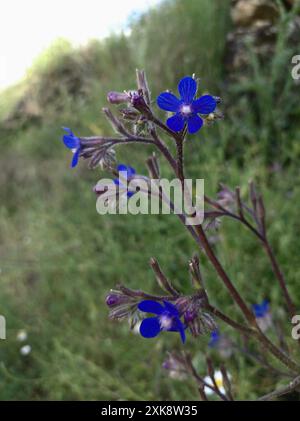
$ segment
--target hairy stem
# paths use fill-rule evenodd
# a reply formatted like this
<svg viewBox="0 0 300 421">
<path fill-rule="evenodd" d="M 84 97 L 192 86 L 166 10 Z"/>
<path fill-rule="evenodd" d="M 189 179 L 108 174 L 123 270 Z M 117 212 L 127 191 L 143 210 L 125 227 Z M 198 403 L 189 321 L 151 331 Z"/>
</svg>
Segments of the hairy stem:
<svg viewBox="0 0 300 421">
<path fill-rule="evenodd" d="M 209 311 L 213 314 L 218 318 L 223 321 L 230 326 L 235 329 L 248 336 L 250 336 L 254 333 L 254 329 L 248 328 L 248 327 L 241 324 L 232 319 L 228 316 L 223 313 L 215 307 L 209 304 L 206 308 Z"/>
<path fill-rule="evenodd" d="M 176 143 L 177 149 L 177 170 L 178 176 L 182 184 L 184 190 L 184 178 L 185 180 L 184 172 L 183 153 L 183 139 L 179 139 Z"/>
</svg>

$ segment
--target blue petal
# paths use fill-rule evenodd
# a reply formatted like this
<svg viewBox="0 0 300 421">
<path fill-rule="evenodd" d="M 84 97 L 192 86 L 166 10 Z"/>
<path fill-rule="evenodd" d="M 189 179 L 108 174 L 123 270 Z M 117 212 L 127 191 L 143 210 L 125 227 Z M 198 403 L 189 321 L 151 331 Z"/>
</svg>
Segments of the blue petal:
<svg viewBox="0 0 300 421">
<path fill-rule="evenodd" d="M 164 307 L 159 303 L 157 301 L 151 300 L 143 300 L 145 301 L 141 301 L 138 305 L 138 308 L 139 310 L 144 312 L 151 313 L 159 315 L 160 314 L 164 311 Z"/>
<path fill-rule="evenodd" d="M 188 130 L 190 134 L 193 134 L 200 130 L 203 125 L 203 121 L 196 113 L 188 118 Z"/>
<path fill-rule="evenodd" d="M 129 178 L 136 174 L 136 170 L 132 167 L 124 165 L 125 164 L 119 164 L 117 167 L 118 172 L 125 172 L 126 174 L 126 178 Z"/>
<path fill-rule="evenodd" d="M 218 330 L 214 330 L 216 331 L 211 332 L 211 335 L 210 340 L 208 344 L 209 347 L 214 347 L 218 342 L 220 338 L 220 335 Z"/>
<path fill-rule="evenodd" d="M 261 318 L 265 316 L 268 313 L 269 309 L 269 301 L 267 300 L 263 300 L 261 304 L 256 304 L 252 305 L 252 308 L 254 313 L 257 318 Z"/>
<path fill-rule="evenodd" d="M 171 313 L 172 316 L 176 316 L 177 318 L 179 316 L 179 312 L 176 306 L 171 303 L 167 301 L 163 301 L 165 306 L 165 309 L 170 313 Z"/>
<path fill-rule="evenodd" d="M 176 318 L 173 323 L 172 329 L 170 329 L 170 331 L 174 331 L 179 332 L 181 337 L 182 343 L 185 343 L 186 338 L 185 331 L 185 327 L 179 318 Z"/>
<path fill-rule="evenodd" d="M 78 164 L 78 161 L 80 152 L 80 148 L 78 148 L 74 154 L 71 165 L 72 169 L 73 168 Z"/>
<path fill-rule="evenodd" d="M 215 111 L 217 104 L 214 98 L 210 95 L 205 95 L 192 102 L 193 110 L 195 113 L 204 114 L 209 114 Z"/>
<path fill-rule="evenodd" d="M 157 318 L 155 317 L 151 318 L 148 318 L 143 320 L 140 326 L 140 333 L 143 337 L 147 338 L 151 338 L 156 337 L 159 333 L 161 331 L 159 322 Z"/>
<path fill-rule="evenodd" d="M 195 80 L 191 77 L 184 77 L 179 83 L 178 88 L 181 98 L 185 104 L 191 104 L 195 96 L 197 89 L 197 84 Z"/>
<path fill-rule="evenodd" d="M 63 137 L 63 141 L 66 147 L 70 149 L 77 149 L 80 144 L 80 140 L 76 137 L 71 135 L 64 135 Z"/>
<path fill-rule="evenodd" d="M 264 312 L 267 313 L 269 310 L 269 302 L 266 298 L 262 303 L 262 307 Z"/>
<path fill-rule="evenodd" d="M 256 317 L 258 317 L 261 313 L 260 309 L 260 305 L 256 304 L 253 304 L 252 307 L 252 309 Z"/>
<path fill-rule="evenodd" d="M 128 166 L 130 167 L 127 167 L 127 174 L 129 178 L 136 174 L 136 170 L 132 167 Z"/>
<path fill-rule="evenodd" d="M 164 92 L 159 95 L 157 99 L 157 105 L 162 109 L 166 111 L 168 111 L 177 112 L 181 103 L 181 102 L 176 96 L 171 93 L 167 92 Z"/>
<path fill-rule="evenodd" d="M 62 129 L 66 131 L 70 136 L 74 136 L 74 135 L 71 129 L 66 127 L 62 127 Z"/>
<path fill-rule="evenodd" d="M 128 172 L 128 168 L 127 166 L 123 164 L 119 164 L 117 167 L 118 172 L 126 172 L 126 173 Z"/>
<path fill-rule="evenodd" d="M 185 120 L 182 116 L 178 113 L 168 119 L 166 123 L 169 128 L 175 132 L 179 132 L 184 128 Z"/>
<path fill-rule="evenodd" d="M 252 308 L 254 313 L 257 318 L 261 318 L 265 316 L 268 311 L 268 306 L 269 308 L 268 301 L 267 303 L 266 300 L 261 303 L 262 304 L 256 304 L 252 305 Z"/>
</svg>

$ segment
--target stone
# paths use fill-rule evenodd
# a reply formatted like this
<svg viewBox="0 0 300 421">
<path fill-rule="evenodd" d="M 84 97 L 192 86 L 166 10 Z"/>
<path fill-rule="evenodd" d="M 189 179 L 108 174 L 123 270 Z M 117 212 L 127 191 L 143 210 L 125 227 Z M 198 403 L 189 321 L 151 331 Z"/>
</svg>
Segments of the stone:
<svg viewBox="0 0 300 421">
<path fill-rule="evenodd" d="M 272 0 L 240 0 L 235 2 L 231 12 L 232 19 L 235 25 L 245 27 L 253 25 L 253 23 L 259 20 L 271 23 L 274 23 L 277 19 L 279 14 L 278 10 L 276 6 Z"/>
</svg>

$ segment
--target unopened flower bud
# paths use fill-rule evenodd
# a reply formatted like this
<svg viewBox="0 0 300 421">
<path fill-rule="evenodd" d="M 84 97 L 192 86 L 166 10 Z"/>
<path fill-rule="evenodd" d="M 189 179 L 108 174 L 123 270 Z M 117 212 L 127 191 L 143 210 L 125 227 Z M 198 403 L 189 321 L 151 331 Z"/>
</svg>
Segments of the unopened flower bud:
<svg viewBox="0 0 300 421">
<path fill-rule="evenodd" d="M 186 324 L 188 324 L 192 323 L 197 316 L 197 312 L 192 310 L 187 310 L 184 314 L 184 320 Z"/>
<path fill-rule="evenodd" d="M 183 315 L 185 323 L 190 330 L 193 336 L 198 336 L 212 331 L 216 329 L 217 327 L 216 323 L 211 315 L 203 311 L 206 306 L 206 299 L 205 292 L 200 291 L 196 294 L 191 296 L 187 296 L 179 297 L 175 302 L 175 304 L 181 314 Z"/>
<path fill-rule="evenodd" d="M 197 336 L 202 335 L 208 333 L 217 329 L 217 326 L 212 316 L 207 313 L 201 312 L 199 310 L 199 314 L 192 320 L 188 323 L 188 325 L 193 336 Z"/>
<path fill-rule="evenodd" d="M 109 306 L 113 306 L 117 304 L 118 304 L 119 300 L 119 296 L 113 294 L 109 294 L 106 298 L 106 304 Z"/>
<path fill-rule="evenodd" d="M 131 296 L 120 290 L 111 290 L 107 295 L 105 300 L 107 305 L 110 309 L 109 318 L 113 320 L 120 320 L 128 318 L 131 321 L 137 309 L 137 299 Z"/>
<path fill-rule="evenodd" d="M 110 292 L 106 297 L 106 304 L 110 307 L 114 307 L 123 304 L 131 302 L 132 300 L 131 298 L 127 296 L 117 292 Z"/>
<path fill-rule="evenodd" d="M 191 300 L 191 297 L 189 296 L 181 296 L 176 300 L 175 304 L 181 314 L 184 314 L 188 308 Z"/>
<path fill-rule="evenodd" d="M 129 102 L 130 98 L 128 94 L 124 92 L 123 93 L 121 92 L 112 91 L 107 94 L 107 100 L 112 104 L 119 104 Z"/>
<path fill-rule="evenodd" d="M 152 116 L 152 114 L 146 102 L 142 91 L 140 90 L 138 91 L 131 92 L 131 103 L 134 108 L 141 112 L 141 114 L 148 116 Z"/>
</svg>

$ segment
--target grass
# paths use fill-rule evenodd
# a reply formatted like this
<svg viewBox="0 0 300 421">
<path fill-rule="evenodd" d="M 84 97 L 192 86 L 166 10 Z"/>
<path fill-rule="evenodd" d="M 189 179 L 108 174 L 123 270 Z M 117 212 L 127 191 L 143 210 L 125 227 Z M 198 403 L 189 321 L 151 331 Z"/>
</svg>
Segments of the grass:
<svg viewBox="0 0 300 421">
<path fill-rule="evenodd" d="M 164 334 L 151 344 L 129 330 L 127 325 L 109 322 L 104 301 L 106 292 L 120 280 L 132 288 L 143 288 L 150 292 L 158 292 L 147 261 L 154 255 L 175 285 L 189 293 L 190 285 L 187 264 L 196 247 L 176 219 L 168 216 L 100 216 L 96 213 L 95 198 L 91 190 L 101 176 L 100 171 L 88 171 L 83 163 L 74 171 L 69 170 L 69 155 L 60 143 L 61 126 L 68 125 L 81 135 L 101 133 L 109 130 L 100 112 L 108 90 L 129 88 L 134 85 L 134 68 L 141 66 L 148 71 L 154 97 L 162 89 L 175 87 L 178 77 L 196 72 L 202 77 L 203 88 L 223 97 L 221 80 L 224 76 L 222 64 L 225 38 L 229 28 L 229 1 L 192 0 L 167 2 L 132 24 L 131 37 L 116 36 L 102 42 L 92 42 L 86 49 L 76 50 L 61 41 L 41 57 L 22 84 L 1 95 L 0 120 L 1 149 L 0 164 L 0 280 L 1 284 L 0 311 L 7 318 L 7 340 L 0 343 L 0 399 L 130 399 L 182 400 L 199 398 L 194 384 L 169 379 L 161 367 L 166 351 L 182 347 L 176 337 Z M 270 236 L 296 302 L 300 302 L 297 284 L 300 274 L 297 252 L 300 240 L 297 205 L 300 199 L 298 123 L 299 109 L 285 110 L 274 138 L 273 123 L 269 118 L 257 123 L 257 115 L 271 107 L 276 117 L 280 115 L 282 104 L 272 101 L 276 79 L 269 77 L 269 70 L 253 63 L 254 78 L 251 86 L 233 86 L 225 92 L 226 119 L 187 142 L 186 164 L 189 175 L 204 178 L 207 194 L 215 194 L 219 180 L 232 186 L 241 185 L 244 197 L 249 179 L 257 179 L 266 198 Z M 216 250 L 238 288 L 244 292 L 249 305 L 267 296 L 277 317 L 282 317 L 283 301 L 267 260 L 252 237 L 232 222 L 227 221 L 222 225 Z M 238 398 L 251 399 L 273 387 L 276 380 L 251 362 L 236 354 L 228 363 Z M 201 259 L 209 293 L 213 302 L 233 316 L 240 317 L 214 272 L 201 254 Z M 132 164 L 141 172 L 145 172 L 146 149 L 118 149 L 118 161 Z M 187 341 L 197 366 L 203 373 L 208 337 Z M 32 352 L 26 358 L 20 355 L 20 343 L 15 339 L 19 329 L 26 329 Z M 255 96 L 260 105 L 250 106 L 247 89 L 260 93 L 263 85 L 266 91 L 262 97 Z M 274 68 L 283 61 L 278 58 L 287 49 L 279 45 Z M 294 102 L 293 86 L 288 86 L 284 97 Z M 283 319 L 285 331 L 290 329 L 289 322 Z M 218 355 L 212 355 L 217 365 L 220 361 Z M 171 174 L 163 164 L 164 175 Z M 27 104 L 34 104 L 35 114 Z M 260 135 L 262 125 L 266 130 Z"/>
</svg>

